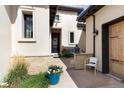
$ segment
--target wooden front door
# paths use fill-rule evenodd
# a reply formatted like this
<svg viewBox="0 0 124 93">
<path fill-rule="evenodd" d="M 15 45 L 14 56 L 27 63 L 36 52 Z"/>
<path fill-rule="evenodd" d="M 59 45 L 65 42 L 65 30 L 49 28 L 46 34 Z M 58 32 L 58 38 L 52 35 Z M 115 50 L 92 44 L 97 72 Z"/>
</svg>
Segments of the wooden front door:
<svg viewBox="0 0 124 93">
<path fill-rule="evenodd" d="M 52 53 L 59 53 L 60 51 L 60 33 L 52 33 Z"/>
<path fill-rule="evenodd" d="M 121 22 L 117 23 L 113 25 L 109 26 L 109 59 L 110 69 L 110 73 L 121 78 L 124 78 L 124 22 Z"/>
</svg>

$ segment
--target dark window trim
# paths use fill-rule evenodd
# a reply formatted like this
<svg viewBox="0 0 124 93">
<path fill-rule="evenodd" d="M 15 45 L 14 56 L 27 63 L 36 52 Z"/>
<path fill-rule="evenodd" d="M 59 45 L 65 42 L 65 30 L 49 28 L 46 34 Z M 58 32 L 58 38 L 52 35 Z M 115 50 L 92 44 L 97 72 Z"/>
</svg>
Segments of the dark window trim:
<svg viewBox="0 0 124 93">
<path fill-rule="evenodd" d="M 31 17 L 32 19 L 32 30 L 31 37 L 29 37 L 29 38 L 33 38 L 33 17 L 32 13 L 30 14 L 23 14 L 24 16 L 24 38 L 28 38 L 27 36 L 26 35 L 26 17 Z"/>
</svg>

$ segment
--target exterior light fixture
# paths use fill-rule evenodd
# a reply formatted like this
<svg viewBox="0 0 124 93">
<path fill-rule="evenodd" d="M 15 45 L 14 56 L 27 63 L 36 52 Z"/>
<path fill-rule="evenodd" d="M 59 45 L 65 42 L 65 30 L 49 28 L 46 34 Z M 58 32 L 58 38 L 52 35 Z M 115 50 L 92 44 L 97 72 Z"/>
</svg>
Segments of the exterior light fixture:
<svg viewBox="0 0 124 93">
<path fill-rule="evenodd" d="M 96 31 L 92 33 L 94 34 L 92 35 L 97 36 L 98 34 L 98 30 L 94 30 Z"/>
</svg>

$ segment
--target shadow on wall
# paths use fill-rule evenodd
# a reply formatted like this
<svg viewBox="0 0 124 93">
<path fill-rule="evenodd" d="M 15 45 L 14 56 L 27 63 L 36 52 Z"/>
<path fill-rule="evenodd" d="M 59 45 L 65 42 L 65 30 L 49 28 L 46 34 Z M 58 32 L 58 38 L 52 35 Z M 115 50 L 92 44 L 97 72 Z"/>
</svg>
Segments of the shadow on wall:
<svg viewBox="0 0 124 93">
<path fill-rule="evenodd" d="M 5 5 L 5 10 L 6 10 L 11 23 L 14 24 L 17 18 L 18 8 L 19 10 L 20 5 Z M 45 9 L 50 8 L 46 5 L 42 5 L 44 6 L 38 5 L 34 5 L 36 6 L 32 5 L 32 7 L 41 7 Z"/>
<path fill-rule="evenodd" d="M 78 44 L 79 48 L 80 46 L 80 51 L 83 52 L 87 51 L 86 50 L 86 31 L 82 31 L 80 37 Z"/>
<path fill-rule="evenodd" d="M 19 8 L 19 5 L 5 5 L 5 10 L 7 11 L 8 17 L 9 18 L 11 23 L 14 24 L 17 17 L 17 13 Z"/>
</svg>

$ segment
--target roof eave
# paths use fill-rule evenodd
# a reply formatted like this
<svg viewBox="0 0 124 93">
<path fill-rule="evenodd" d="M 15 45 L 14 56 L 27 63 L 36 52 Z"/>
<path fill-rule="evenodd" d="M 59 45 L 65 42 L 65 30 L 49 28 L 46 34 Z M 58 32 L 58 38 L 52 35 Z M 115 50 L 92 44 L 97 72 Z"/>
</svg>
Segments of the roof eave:
<svg viewBox="0 0 124 93">
<path fill-rule="evenodd" d="M 89 16 L 94 14 L 95 13 L 103 7 L 106 5 L 92 5 L 88 7 L 83 13 L 83 10 L 77 18 L 77 21 L 81 22 L 85 22 L 85 21 Z"/>
<path fill-rule="evenodd" d="M 59 5 L 58 8 L 58 10 L 71 11 L 76 12 L 78 12 L 84 9 L 80 8 L 68 6 Z"/>
</svg>

